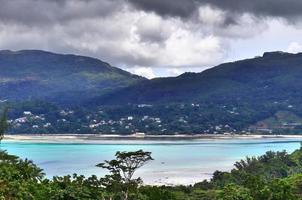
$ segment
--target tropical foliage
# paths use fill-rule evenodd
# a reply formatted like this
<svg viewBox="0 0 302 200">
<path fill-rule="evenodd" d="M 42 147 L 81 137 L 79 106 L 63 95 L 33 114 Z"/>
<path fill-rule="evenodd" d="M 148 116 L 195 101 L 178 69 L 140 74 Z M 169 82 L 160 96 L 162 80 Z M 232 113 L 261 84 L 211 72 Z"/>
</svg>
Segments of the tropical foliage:
<svg viewBox="0 0 302 200">
<path fill-rule="evenodd" d="M 229 172 L 224 172 L 216 171 L 210 181 L 203 181 L 190 186 L 154 186 L 142 185 L 141 179 L 134 179 L 132 178 L 135 171 L 152 159 L 150 152 L 139 151 L 133 152 L 117 152 L 115 159 L 98 164 L 98 166 L 109 170 L 109 174 L 101 179 L 94 175 L 87 178 L 83 176 L 75 174 L 71 176 L 55 177 L 51 179 L 46 179 L 42 170 L 33 163 L 27 159 L 23 160 L 4 151 L 0 152 L 0 199 L 36 199 L 41 200 L 46 198 L 56 200 L 91 200 L 95 199 L 106 200 L 216 200 L 295 200 L 302 199 L 302 150 L 300 149 L 290 154 L 283 152 L 270 152 L 258 157 L 246 158 L 235 163 L 235 168 Z"/>
</svg>

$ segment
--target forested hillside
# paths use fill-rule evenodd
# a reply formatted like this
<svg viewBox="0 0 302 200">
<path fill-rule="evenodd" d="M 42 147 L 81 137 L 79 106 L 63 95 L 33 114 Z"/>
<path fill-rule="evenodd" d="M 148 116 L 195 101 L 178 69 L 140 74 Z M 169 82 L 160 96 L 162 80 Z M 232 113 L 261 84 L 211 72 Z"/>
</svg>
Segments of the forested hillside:
<svg viewBox="0 0 302 200">
<path fill-rule="evenodd" d="M 0 51 L 0 100 L 17 101 L 21 102 L 26 101 L 42 100 L 46 102 L 67 105 L 75 105 L 92 98 L 96 96 L 100 96 L 108 92 L 118 88 L 125 87 L 131 84 L 144 79 L 144 78 L 137 76 L 131 74 L 118 68 L 113 67 L 109 64 L 93 58 L 81 56 L 73 55 L 56 54 L 54 53 L 36 50 L 24 50 L 20 51 Z"/>
<path fill-rule="evenodd" d="M 156 134 L 195 133 L 240 133 L 244 132 L 263 133 L 285 133 L 300 134 L 302 129 L 302 78 L 302 54 L 292 54 L 280 52 L 271 52 L 259 57 L 223 64 L 199 73 L 185 73 L 177 77 L 145 79 L 113 67 L 108 64 L 96 59 L 72 55 L 63 55 L 40 51 L 1 51 L 0 56 L 0 87 L 1 107 L 7 106 L 11 107 L 9 115 L 11 125 L 9 133 L 110 133 L 129 134 L 137 132 L 142 132 Z"/>
</svg>

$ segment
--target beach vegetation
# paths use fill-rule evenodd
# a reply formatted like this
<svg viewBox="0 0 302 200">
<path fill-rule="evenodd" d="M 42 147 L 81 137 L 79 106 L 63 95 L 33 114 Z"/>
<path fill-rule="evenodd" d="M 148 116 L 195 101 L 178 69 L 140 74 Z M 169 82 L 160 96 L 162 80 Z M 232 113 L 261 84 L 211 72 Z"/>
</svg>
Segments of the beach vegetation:
<svg viewBox="0 0 302 200">
<path fill-rule="evenodd" d="M 129 194 L 137 193 L 137 188 L 142 182 L 141 178 L 133 178 L 134 173 L 141 167 L 149 161 L 154 159 L 151 156 L 151 152 L 145 152 L 140 150 L 133 152 L 122 152 L 118 151 L 115 156 L 117 158 L 112 160 L 97 164 L 96 166 L 106 169 L 111 173 L 100 180 L 103 184 L 112 194 L 112 196 L 116 196 L 119 193 L 123 200 L 129 200 Z"/>
<path fill-rule="evenodd" d="M 30 160 L 25 159 L 21 159 L 4 151 L 0 152 L 0 199 L 30 199 L 75 200 L 169 200 L 297 200 L 302 199 L 302 167 L 301 163 L 302 157 L 302 150 L 299 149 L 290 154 L 284 152 L 268 152 L 262 156 L 249 158 L 235 162 L 234 169 L 229 172 L 224 172 L 216 171 L 211 180 L 205 180 L 195 184 L 186 186 L 182 185 L 169 186 L 167 185 L 158 186 L 144 185 L 140 178 L 133 178 L 134 173 L 147 162 L 152 160 L 151 153 L 140 150 L 133 152 L 116 152 L 115 159 L 98 164 L 99 167 L 109 170 L 109 174 L 104 177 L 100 178 L 95 175 L 88 177 L 76 174 L 63 176 L 56 176 L 50 179 L 46 178 L 42 170 Z"/>
</svg>

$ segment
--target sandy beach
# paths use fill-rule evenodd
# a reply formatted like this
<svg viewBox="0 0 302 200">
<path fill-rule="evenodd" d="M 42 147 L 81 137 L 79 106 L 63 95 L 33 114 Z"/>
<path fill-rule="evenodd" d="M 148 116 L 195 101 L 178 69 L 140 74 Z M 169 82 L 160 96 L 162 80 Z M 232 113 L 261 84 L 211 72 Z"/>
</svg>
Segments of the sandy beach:
<svg viewBox="0 0 302 200">
<path fill-rule="evenodd" d="M 149 141 L 158 141 L 165 142 L 163 141 L 184 140 L 197 140 L 220 139 L 262 139 L 266 138 L 271 139 L 293 138 L 302 139 L 302 135 L 250 135 L 246 134 L 226 135 L 204 134 L 184 135 L 147 135 L 143 136 L 134 134 L 132 135 L 109 135 L 87 134 L 19 134 L 15 135 L 5 135 L 4 140 L 25 141 L 48 142 L 62 142 L 66 143 L 71 142 L 80 142 L 87 143 L 91 142 L 95 143 L 105 141 L 116 141 L 131 140 L 138 141 L 136 140 Z"/>
</svg>

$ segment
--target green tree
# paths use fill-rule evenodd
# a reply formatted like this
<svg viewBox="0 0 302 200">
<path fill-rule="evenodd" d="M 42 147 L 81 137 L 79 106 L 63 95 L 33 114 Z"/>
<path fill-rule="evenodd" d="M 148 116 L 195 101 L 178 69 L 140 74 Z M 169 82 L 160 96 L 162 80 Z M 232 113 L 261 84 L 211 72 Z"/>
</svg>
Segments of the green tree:
<svg viewBox="0 0 302 200">
<path fill-rule="evenodd" d="M 5 131 L 6 131 L 8 127 L 7 118 L 8 108 L 5 108 L 0 119 L 0 143 L 4 137 Z"/>
<path fill-rule="evenodd" d="M 252 196 L 250 194 L 250 190 L 240 186 L 238 186 L 234 184 L 229 184 L 224 187 L 218 198 L 218 200 L 253 200 Z"/>
<path fill-rule="evenodd" d="M 70 175 L 62 177 L 55 176 L 51 182 L 51 186 L 52 188 L 50 191 L 51 200 L 59 200 L 63 199 L 74 200 L 101 200 L 103 196 L 103 190 L 105 190 L 101 187 L 101 183 L 98 178 L 94 175 L 88 178 L 86 178 L 82 175 L 73 174 L 72 178 Z"/>
<path fill-rule="evenodd" d="M 5 198 L 3 199 L 45 199 L 46 193 L 44 187 L 44 174 L 41 169 L 37 167 L 34 163 L 26 159 L 26 160 L 19 159 L 17 156 L 9 155 L 4 151 L 0 151 L 0 198 L 2 194 Z"/>
<path fill-rule="evenodd" d="M 118 151 L 115 155 L 116 159 L 109 161 L 106 160 L 104 163 L 100 163 L 95 166 L 109 170 L 110 174 L 105 176 L 102 181 L 104 185 L 111 194 L 117 196 L 122 199 L 127 200 L 129 199 L 129 194 L 136 192 L 138 185 L 142 183 L 141 178 L 133 178 L 135 171 L 146 164 L 149 161 L 154 159 L 151 156 L 151 152 L 145 152 L 142 150 L 132 152 L 120 152 Z M 108 198 L 112 198 L 111 196 Z"/>
<path fill-rule="evenodd" d="M 148 200 L 172 200 L 176 199 L 175 195 L 172 191 L 168 189 L 164 186 L 159 187 L 155 186 L 144 186 L 139 188 L 141 194 L 145 196 Z"/>
<path fill-rule="evenodd" d="M 289 183 L 284 180 L 278 179 L 274 179 L 276 180 L 273 180 L 269 187 L 271 191 L 271 200 L 295 200 L 299 199 L 295 196 L 292 186 Z"/>
</svg>

